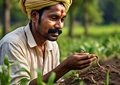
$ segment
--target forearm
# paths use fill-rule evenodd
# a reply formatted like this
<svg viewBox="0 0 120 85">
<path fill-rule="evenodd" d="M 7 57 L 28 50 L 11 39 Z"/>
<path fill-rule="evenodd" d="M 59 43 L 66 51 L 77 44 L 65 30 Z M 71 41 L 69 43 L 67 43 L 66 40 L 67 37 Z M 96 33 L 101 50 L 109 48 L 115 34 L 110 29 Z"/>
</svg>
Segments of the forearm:
<svg viewBox="0 0 120 85">
<path fill-rule="evenodd" d="M 66 62 L 64 61 L 54 69 L 45 75 L 43 77 L 43 81 L 47 83 L 48 80 L 52 72 L 55 72 L 56 74 L 55 81 L 53 82 L 55 82 L 59 79 L 65 74 L 70 71 L 69 70 L 69 69 L 66 68 Z M 31 81 L 29 85 L 37 85 L 37 79 L 35 79 Z"/>
<path fill-rule="evenodd" d="M 63 62 L 54 69 L 45 75 L 44 74 L 43 81 L 46 82 L 47 82 L 49 77 L 53 71 L 54 72 L 56 73 L 55 82 L 65 74 L 70 71 L 69 70 L 69 69 L 66 68 L 66 64 L 64 63 L 67 63 L 63 61 Z"/>
</svg>

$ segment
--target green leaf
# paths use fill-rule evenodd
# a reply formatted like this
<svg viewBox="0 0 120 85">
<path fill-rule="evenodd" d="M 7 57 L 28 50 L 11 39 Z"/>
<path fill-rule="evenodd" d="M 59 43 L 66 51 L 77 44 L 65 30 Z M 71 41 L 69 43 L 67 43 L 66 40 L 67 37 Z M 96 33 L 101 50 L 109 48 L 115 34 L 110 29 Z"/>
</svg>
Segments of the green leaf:
<svg viewBox="0 0 120 85">
<path fill-rule="evenodd" d="M 15 72 L 15 74 L 16 74 L 20 72 L 26 72 L 30 77 L 31 79 L 31 75 L 29 71 L 24 68 L 22 68 Z"/>
<path fill-rule="evenodd" d="M 8 66 L 9 66 L 9 60 L 7 56 L 5 56 L 4 60 L 4 64 Z"/>
<path fill-rule="evenodd" d="M 109 80 L 110 76 L 110 71 L 108 69 L 106 80 L 106 84 L 104 85 L 109 85 L 109 82 L 110 78 Z"/>
<path fill-rule="evenodd" d="M 0 73 L 4 72 L 2 70 L 2 65 L 0 65 Z"/>
<path fill-rule="evenodd" d="M 22 78 L 20 81 L 20 85 L 27 85 L 28 81 L 30 81 L 30 80 L 26 78 Z"/>
<path fill-rule="evenodd" d="M 82 81 L 78 84 L 80 85 L 84 85 L 84 81 Z"/>
<path fill-rule="evenodd" d="M 12 66 L 16 65 L 20 63 L 19 61 L 14 61 L 16 62 L 10 63 L 10 66 Z"/>
<path fill-rule="evenodd" d="M 53 71 L 49 78 L 47 85 L 53 85 L 54 83 L 54 82 L 56 75 Z"/>
<path fill-rule="evenodd" d="M 38 75 L 37 80 L 37 84 L 40 85 L 46 85 L 42 80 L 42 75 L 40 70 L 38 69 L 34 69 L 36 70 Z"/>
</svg>

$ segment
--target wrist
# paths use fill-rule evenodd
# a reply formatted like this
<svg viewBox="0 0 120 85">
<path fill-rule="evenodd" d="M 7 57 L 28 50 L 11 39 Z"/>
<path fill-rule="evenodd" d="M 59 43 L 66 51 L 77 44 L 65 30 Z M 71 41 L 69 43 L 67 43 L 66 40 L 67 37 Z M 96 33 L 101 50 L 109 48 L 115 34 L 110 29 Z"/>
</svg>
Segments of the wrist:
<svg viewBox="0 0 120 85">
<path fill-rule="evenodd" d="M 70 70 L 69 66 L 68 65 L 66 60 L 65 60 L 61 62 L 61 66 L 63 70 L 64 68 L 64 71 L 69 72 Z"/>
</svg>

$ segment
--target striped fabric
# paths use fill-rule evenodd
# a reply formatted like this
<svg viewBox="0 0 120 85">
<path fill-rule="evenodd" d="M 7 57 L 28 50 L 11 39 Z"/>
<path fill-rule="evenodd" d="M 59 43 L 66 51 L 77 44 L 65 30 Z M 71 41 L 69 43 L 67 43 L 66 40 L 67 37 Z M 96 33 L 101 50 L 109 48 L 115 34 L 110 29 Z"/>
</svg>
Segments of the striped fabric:
<svg viewBox="0 0 120 85">
<path fill-rule="evenodd" d="M 72 0 L 20 0 L 20 6 L 23 13 L 25 13 L 30 19 L 30 14 L 32 10 L 39 10 L 45 7 L 50 6 L 57 4 L 61 2 L 63 3 L 66 9 L 66 13 L 67 12 L 69 8 L 72 3 Z"/>
</svg>

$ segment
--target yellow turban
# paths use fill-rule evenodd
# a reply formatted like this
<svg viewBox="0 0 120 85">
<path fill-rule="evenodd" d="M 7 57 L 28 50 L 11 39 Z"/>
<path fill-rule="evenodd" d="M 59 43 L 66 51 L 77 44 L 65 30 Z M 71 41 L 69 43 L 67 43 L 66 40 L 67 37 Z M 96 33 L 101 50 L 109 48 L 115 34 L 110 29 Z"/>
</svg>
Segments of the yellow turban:
<svg viewBox="0 0 120 85">
<path fill-rule="evenodd" d="M 57 4 L 61 2 L 63 3 L 66 9 L 66 13 L 67 12 L 69 8 L 72 3 L 72 0 L 20 0 L 20 5 L 22 12 L 26 14 L 26 16 L 27 14 L 30 19 L 30 14 L 32 10 L 39 10 L 45 7 L 50 6 Z"/>
</svg>

